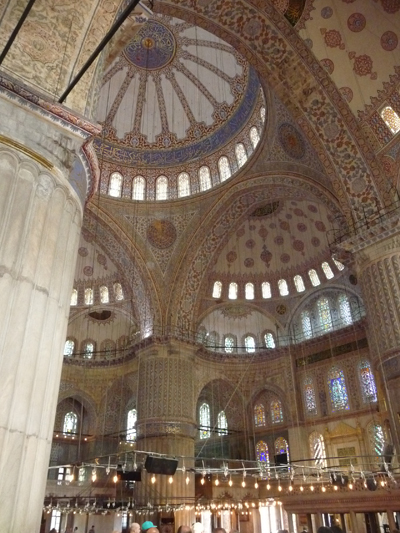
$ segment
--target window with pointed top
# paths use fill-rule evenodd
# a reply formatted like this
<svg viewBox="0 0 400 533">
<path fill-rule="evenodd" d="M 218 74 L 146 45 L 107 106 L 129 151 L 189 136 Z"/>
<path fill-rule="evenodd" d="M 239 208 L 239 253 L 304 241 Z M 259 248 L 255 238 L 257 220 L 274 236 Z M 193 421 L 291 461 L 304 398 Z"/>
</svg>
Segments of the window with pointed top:
<svg viewBox="0 0 400 533">
<path fill-rule="evenodd" d="M 137 417 L 137 413 L 136 409 L 130 409 L 128 412 L 127 416 L 126 435 L 126 440 L 130 442 L 134 442 L 136 439 L 136 429 Z"/>
<path fill-rule="evenodd" d="M 339 261 L 332 257 L 333 260 L 335 264 L 339 271 L 341 271 L 345 268 L 343 264 Z"/>
<path fill-rule="evenodd" d="M 335 366 L 336 367 L 332 367 L 328 373 L 328 386 L 330 395 L 332 411 L 333 412 L 344 410 L 349 410 L 350 408 L 347 391 L 344 374 L 342 370 Z"/>
<path fill-rule="evenodd" d="M 69 357 L 71 357 L 74 353 L 75 348 L 75 344 L 74 340 L 71 339 L 67 339 L 65 343 L 64 352 L 64 356 Z"/>
<path fill-rule="evenodd" d="M 278 455 L 286 454 L 287 456 L 287 462 L 289 463 L 290 459 L 289 452 L 289 447 L 288 443 L 286 439 L 282 437 L 278 437 L 275 441 L 275 454 Z"/>
<path fill-rule="evenodd" d="M 270 463 L 268 446 L 266 442 L 262 440 L 261 440 L 257 443 L 256 448 L 256 453 L 257 461 L 261 462 L 266 463 L 267 467 L 269 467 Z"/>
<path fill-rule="evenodd" d="M 273 424 L 283 423 L 283 413 L 281 401 L 276 399 L 272 401 L 270 405 L 271 415 L 271 420 Z"/>
<path fill-rule="evenodd" d="M 394 110 L 391 106 L 387 106 L 382 109 L 381 114 L 382 118 L 393 134 L 399 133 L 400 129 L 400 118 L 398 114 Z"/>
<path fill-rule="evenodd" d="M 167 177 L 162 175 L 157 178 L 156 183 L 156 200 L 167 200 L 168 198 L 168 179 Z"/>
<path fill-rule="evenodd" d="M 256 345 L 254 336 L 251 335 L 247 335 L 245 338 L 245 349 L 247 353 L 254 353 L 255 351 Z"/>
<path fill-rule="evenodd" d="M 265 426 L 265 409 L 263 404 L 260 403 L 255 405 L 254 410 L 254 417 L 255 425 L 256 427 L 260 427 Z"/>
<path fill-rule="evenodd" d="M 72 291 L 70 305 L 72 306 L 76 306 L 78 302 L 78 293 L 77 289 L 73 289 Z"/>
<path fill-rule="evenodd" d="M 271 286 L 269 282 L 265 281 L 266 282 L 263 282 L 261 287 L 262 291 L 262 295 L 263 299 L 267 299 L 271 298 Z"/>
<path fill-rule="evenodd" d="M 205 439 L 209 438 L 211 434 L 210 431 L 211 420 L 210 417 L 210 408 L 209 404 L 204 402 L 200 406 L 199 411 L 200 433 L 200 439 Z"/>
<path fill-rule="evenodd" d="M 230 178 L 231 176 L 231 171 L 229 161 L 227 157 L 225 156 L 221 156 L 218 161 L 218 165 L 220 180 L 222 182 Z"/>
<path fill-rule="evenodd" d="M 217 416 L 217 429 L 218 435 L 223 436 L 228 434 L 228 423 L 226 415 L 224 411 L 220 411 Z"/>
<path fill-rule="evenodd" d="M 85 305 L 92 305 L 93 303 L 93 292 L 92 288 L 86 288 L 84 293 Z"/>
<path fill-rule="evenodd" d="M 323 332 L 331 330 L 333 326 L 330 308 L 329 302 L 326 296 L 318 299 L 317 306 L 319 318 L 319 326 Z"/>
<path fill-rule="evenodd" d="M 307 415 L 317 415 L 317 407 L 315 391 L 314 385 L 313 381 L 311 377 L 306 377 L 303 385 L 304 399 L 306 411 Z"/>
<path fill-rule="evenodd" d="M 178 197 L 184 197 L 190 195 L 190 181 L 189 174 L 185 172 L 183 172 L 178 175 Z"/>
<path fill-rule="evenodd" d="M 232 281 L 229 285 L 228 298 L 231 299 L 237 299 L 238 295 L 238 287 L 237 283 L 233 282 Z"/>
<path fill-rule="evenodd" d="M 211 179 L 210 170 L 208 166 L 201 166 L 199 170 L 200 189 L 201 191 L 205 191 L 211 188 L 212 184 Z"/>
<path fill-rule="evenodd" d="M 122 287 L 120 283 L 116 282 L 113 286 L 114 292 L 115 300 L 120 301 L 124 299 L 124 296 Z"/>
<path fill-rule="evenodd" d="M 325 275 L 328 280 L 332 279 L 334 276 L 334 274 L 328 262 L 323 262 L 321 265 L 321 267 Z"/>
<path fill-rule="evenodd" d="M 247 159 L 247 153 L 245 147 L 243 143 L 237 143 L 235 147 L 235 153 L 237 161 L 238 167 L 240 168 L 246 163 Z"/>
<path fill-rule="evenodd" d="M 219 281 L 215 281 L 213 286 L 212 297 L 215 298 L 220 298 L 222 293 L 222 283 Z"/>
<path fill-rule="evenodd" d="M 374 455 L 378 456 L 382 456 L 384 451 L 385 443 L 385 438 L 382 426 L 374 422 L 372 422 L 368 425 L 367 429 L 369 437 L 370 445 L 371 450 Z"/>
<path fill-rule="evenodd" d="M 324 468 L 327 466 L 326 459 L 326 454 L 324 440 L 322 435 L 316 431 L 315 431 L 310 434 L 309 439 L 310 450 L 311 456 L 314 460 L 316 466 L 320 468 Z"/>
<path fill-rule="evenodd" d="M 224 339 L 224 348 L 226 353 L 233 353 L 235 348 L 235 337 L 232 335 L 226 335 Z"/>
<path fill-rule="evenodd" d="M 306 339 L 310 339 L 312 336 L 312 326 L 310 314 L 311 313 L 307 310 L 303 310 L 301 314 L 301 322 L 303 334 Z"/>
<path fill-rule="evenodd" d="M 279 280 L 278 281 L 278 286 L 279 292 L 281 296 L 285 296 L 289 295 L 289 291 L 288 286 L 286 280 L 282 279 L 281 279 Z"/>
<path fill-rule="evenodd" d="M 108 287 L 106 286 L 101 286 L 99 290 L 100 294 L 100 299 L 101 303 L 109 303 L 109 294 Z"/>
<path fill-rule="evenodd" d="M 295 289 L 296 287 L 297 292 L 303 292 L 305 291 L 305 287 L 303 279 L 301 275 L 295 275 L 293 279 L 294 279 Z"/>
<path fill-rule="evenodd" d="M 64 417 L 63 428 L 63 434 L 65 435 L 72 434 L 77 434 L 78 418 L 75 412 L 71 412 L 73 411 L 66 413 Z"/>
<path fill-rule="evenodd" d="M 320 285 L 320 280 L 318 275 L 315 269 L 310 269 L 308 272 L 309 277 L 312 284 L 315 287 Z"/>
<path fill-rule="evenodd" d="M 249 134 L 251 143 L 254 149 L 256 148 L 260 140 L 260 138 L 258 130 L 254 125 L 250 130 Z"/>
<path fill-rule="evenodd" d="M 89 359 L 93 358 L 94 350 L 94 343 L 91 341 L 87 341 L 84 343 L 83 356 L 85 359 Z"/>
<path fill-rule="evenodd" d="M 245 286 L 245 298 L 248 300 L 253 300 L 255 295 L 254 294 L 254 284 L 250 282 L 247 282 Z"/>
<path fill-rule="evenodd" d="M 340 317 L 344 325 L 351 325 L 353 322 L 351 307 L 348 299 L 346 294 L 341 294 L 338 299 Z"/>
<path fill-rule="evenodd" d="M 135 200 L 141 201 L 145 200 L 146 182 L 145 178 L 142 176 L 137 176 L 133 179 L 132 190 L 132 199 Z"/>
<path fill-rule="evenodd" d="M 276 347 L 275 340 L 273 334 L 270 332 L 266 332 L 264 335 L 264 343 L 266 348 L 272 349 Z"/>
<path fill-rule="evenodd" d="M 364 360 L 359 363 L 358 368 L 363 400 L 365 404 L 366 403 L 377 402 L 377 391 L 374 376 L 372 372 L 370 362 Z"/>
<path fill-rule="evenodd" d="M 117 173 L 113 173 L 110 177 L 108 192 L 109 195 L 113 197 L 121 197 L 122 189 L 123 178 L 121 174 Z"/>
</svg>

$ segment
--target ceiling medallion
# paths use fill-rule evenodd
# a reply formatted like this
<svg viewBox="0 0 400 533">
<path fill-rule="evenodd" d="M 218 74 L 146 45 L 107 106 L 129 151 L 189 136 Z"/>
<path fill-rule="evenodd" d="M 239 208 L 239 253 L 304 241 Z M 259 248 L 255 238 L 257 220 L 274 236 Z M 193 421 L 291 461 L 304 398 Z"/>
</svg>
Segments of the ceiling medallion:
<svg viewBox="0 0 400 533">
<path fill-rule="evenodd" d="M 130 43 L 126 47 L 124 51 L 125 56 L 134 66 L 147 70 L 157 70 L 162 68 L 169 64 L 175 56 L 176 50 L 176 41 L 174 35 L 166 26 L 159 22 L 154 20 L 148 20 L 146 24 L 141 28 Z"/>
<path fill-rule="evenodd" d="M 151 222 L 147 229 L 146 235 L 148 240 L 150 244 L 156 248 L 160 249 L 164 249 L 168 248 L 173 245 L 176 239 L 177 235 L 176 229 L 173 223 L 168 220 L 164 219 L 156 219 Z"/>
</svg>

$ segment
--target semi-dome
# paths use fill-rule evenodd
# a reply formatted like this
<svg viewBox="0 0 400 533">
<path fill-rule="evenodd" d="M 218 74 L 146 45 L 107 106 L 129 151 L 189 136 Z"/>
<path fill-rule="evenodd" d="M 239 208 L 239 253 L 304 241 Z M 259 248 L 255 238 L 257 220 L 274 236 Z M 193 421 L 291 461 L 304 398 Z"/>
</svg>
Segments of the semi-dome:
<svg viewBox="0 0 400 533">
<path fill-rule="evenodd" d="M 168 16 L 154 16 L 148 20 L 105 72 L 99 99 L 98 118 L 104 127 L 102 136 L 96 139 L 96 148 L 102 162 L 102 194 L 139 200 L 170 199 L 185 196 L 206 190 L 231 177 L 249 158 L 258 144 L 266 114 L 263 94 L 256 72 L 234 48 L 210 33 L 189 23 Z"/>
</svg>

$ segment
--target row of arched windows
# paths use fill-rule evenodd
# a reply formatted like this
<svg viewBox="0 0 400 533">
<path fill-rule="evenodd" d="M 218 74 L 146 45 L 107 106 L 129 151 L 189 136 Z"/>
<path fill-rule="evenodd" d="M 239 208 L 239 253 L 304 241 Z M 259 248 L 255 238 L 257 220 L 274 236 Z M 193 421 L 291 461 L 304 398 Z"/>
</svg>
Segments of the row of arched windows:
<svg viewBox="0 0 400 533">
<path fill-rule="evenodd" d="M 256 337 L 254 334 L 248 334 L 244 336 L 240 347 L 239 348 L 236 335 L 230 334 L 223 335 L 222 343 L 220 346 L 220 337 L 218 333 L 214 331 L 206 333 L 204 329 L 203 334 L 199 334 L 199 341 L 209 348 L 216 350 L 221 350 L 227 353 L 236 353 L 240 351 L 243 351 L 247 353 L 254 353 L 258 349 L 270 349 L 276 347 L 275 337 L 273 333 L 269 331 L 264 332 L 262 336 L 263 342 L 262 346 L 258 345 Z"/>
<path fill-rule="evenodd" d="M 204 402 L 199 406 L 199 413 L 200 439 L 205 439 L 211 437 L 211 424 L 210 407 L 208 403 Z M 219 436 L 223 436 L 228 434 L 228 423 L 226 415 L 223 410 L 218 413 L 217 418 L 216 432 Z"/>
<path fill-rule="evenodd" d="M 129 343 L 129 337 L 125 335 L 121 335 L 116 342 L 110 339 L 107 339 L 101 342 L 100 347 L 100 355 L 105 358 L 108 359 L 114 356 L 119 352 L 124 350 Z M 80 345 L 80 350 L 79 354 L 83 356 L 83 358 L 92 359 L 96 351 L 96 342 L 91 339 L 85 339 Z M 64 356 L 69 357 L 74 356 L 79 348 L 79 343 L 73 338 L 70 337 L 66 339 L 64 347 Z"/>
<path fill-rule="evenodd" d="M 279 424 L 284 422 L 283 410 L 281 401 L 278 399 L 273 399 L 269 404 L 270 419 L 272 424 Z M 263 403 L 257 403 L 254 408 L 254 423 L 256 427 L 264 427 L 266 424 L 266 416 L 265 407 Z"/>
<path fill-rule="evenodd" d="M 255 297 L 255 285 L 251 282 L 245 283 L 244 297 L 248 300 L 253 300 Z M 321 283 L 318 273 L 315 269 L 310 269 L 308 272 L 309 279 L 313 287 L 318 287 Z M 280 296 L 285 296 L 289 295 L 289 287 L 287 281 L 284 279 L 280 279 L 277 284 Z M 306 289 L 303 277 L 300 275 L 295 275 L 293 281 L 297 292 L 304 292 Z M 267 299 L 272 297 L 271 284 L 266 281 L 261 284 L 261 292 L 262 298 Z M 228 289 L 228 299 L 238 299 L 238 284 L 235 282 L 230 282 Z M 212 296 L 214 298 L 221 298 L 223 286 L 221 281 L 214 281 Z M 327 280 L 334 278 L 334 273 L 328 262 L 322 262 L 321 267 Z M 344 265 L 337 260 L 333 259 L 339 271 L 344 270 Z"/>
<path fill-rule="evenodd" d="M 109 289 L 107 285 L 103 285 L 99 287 L 99 293 L 100 303 L 105 304 L 110 303 L 110 293 Z M 124 299 L 124 296 L 122 286 L 119 282 L 113 283 L 113 296 L 115 301 L 120 301 Z M 84 305 L 92 305 L 94 302 L 94 292 L 93 288 L 88 287 L 84 289 Z M 78 289 L 74 288 L 71 295 L 71 301 L 70 305 L 74 306 L 78 305 Z"/>
<path fill-rule="evenodd" d="M 270 465 L 270 458 L 268 445 L 265 441 L 261 440 L 256 443 L 256 456 L 257 460 L 261 463 L 265 463 L 268 468 Z M 275 455 L 279 455 L 286 454 L 286 462 L 290 462 L 289 447 L 287 440 L 282 437 L 275 439 L 274 448 Z"/>
</svg>

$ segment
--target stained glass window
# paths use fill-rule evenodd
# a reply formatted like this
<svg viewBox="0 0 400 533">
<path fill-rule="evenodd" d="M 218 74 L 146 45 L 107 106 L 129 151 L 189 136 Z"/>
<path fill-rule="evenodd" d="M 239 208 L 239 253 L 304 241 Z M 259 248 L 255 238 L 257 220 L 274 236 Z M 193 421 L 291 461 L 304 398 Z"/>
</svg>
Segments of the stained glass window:
<svg viewBox="0 0 400 533">
<path fill-rule="evenodd" d="M 106 286 L 101 286 L 99 290 L 100 294 L 100 299 L 101 303 L 109 303 L 109 294 L 108 287 Z"/>
<path fill-rule="evenodd" d="M 344 374 L 343 371 L 336 367 L 332 367 L 328 374 L 328 385 L 331 399 L 332 411 L 345 410 L 350 409 L 347 392 Z"/>
<path fill-rule="evenodd" d="M 225 335 L 224 344 L 225 352 L 228 353 L 233 353 L 235 345 L 235 338 L 231 335 L 227 335 L 226 337 Z"/>
<path fill-rule="evenodd" d="M 109 359 L 110 358 L 112 357 L 113 353 L 115 350 L 115 343 L 111 340 L 107 340 L 103 342 L 102 349 L 103 352 L 105 357 Z"/>
<path fill-rule="evenodd" d="M 220 436 L 229 434 L 228 433 L 228 424 L 226 415 L 224 411 L 222 411 L 218 413 L 217 420 L 217 431 Z"/>
<path fill-rule="evenodd" d="M 213 287 L 212 297 L 215 298 L 219 298 L 221 297 L 222 289 L 222 283 L 219 281 L 215 281 Z"/>
<path fill-rule="evenodd" d="M 90 288 L 86 288 L 84 294 L 85 299 L 85 303 L 86 305 L 90 305 L 93 304 L 93 290 Z"/>
<path fill-rule="evenodd" d="M 301 275 L 297 275 L 295 276 L 294 277 L 294 282 L 297 292 L 301 292 L 305 291 L 305 287 L 303 279 Z"/>
<path fill-rule="evenodd" d="M 332 320 L 328 298 L 324 297 L 319 299 L 317 303 L 319 319 L 319 323 L 320 327 L 323 331 L 327 331 L 331 330 L 333 326 Z"/>
<path fill-rule="evenodd" d="M 264 342 L 266 347 L 269 348 L 275 348 L 275 342 L 273 334 L 270 332 L 268 332 L 264 334 Z"/>
<path fill-rule="evenodd" d="M 257 129 L 254 125 L 250 130 L 250 139 L 254 150 L 256 148 L 258 144 L 260 139 L 258 130 Z"/>
<path fill-rule="evenodd" d="M 213 331 L 209 333 L 207 337 L 207 346 L 208 346 L 212 348 L 216 348 L 218 346 L 219 340 L 219 336 L 217 332 L 215 331 Z"/>
<path fill-rule="evenodd" d="M 233 282 L 232 281 L 229 285 L 229 289 L 228 296 L 229 299 L 237 299 L 238 293 L 238 287 L 237 283 Z"/>
<path fill-rule="evenodd" d="M 282 279 L 278 280 L 278 285 L 279 291 L 281 296 L 285 296 L 289 294 L 288 286 L 286 280 Z"/>
<path fill-rule="evenodd" d="M 251 335 L 249 335 L 245 337 L 245 349 L 247 353 L 254 353 L 255 351 L 255 340 L 253 336 Z"/>
<path fill-rule="evenodd" d="M 311 456 L 314 460 L 316 466 L 322 468 L 326 467 L 326 454 L 324 440 L 322 435 L 315 431 L 309 435 L 309 441 Z"/>
<path fill-rule="evenodd" d="M 323 271 L 325 275 L 328 280 L 333 278 L 334 276 L 334 274 L 328 262 L 323 262 L 321 266 Z"/>
<path fill-rule="evenodd" d="M 269 282 L 266 281 L 262 283 L 262 297 L 265 299 L 271 298 L 271 287 Z"/>
<path fill-rule="evenodd" d="M 124 296 L 121 284 L 117 282 L 113 284 L 115 299 L 118 301 L 120 301 L 124 299 Z"/>
<path fill-rule="evenodd" d="M 168 198 L 168 178 L 165 176 L 159 176 L 156 181 L 156 200 L 167 200 Z"/>
<path fill-rule="evenodd" d="M 184 197 L 190 195 L 190 183 L 189 176 L 190 175 L 185 172 L 178 174 L 178 196 L 180 197 Z"/>
<path fill-rule="evenodd" d="M 282 406 L 280 400 L 273 400 L 270 405 L 271 413 L 271 419 L 273 424 L 275 424 L 283 422 L 283 415 Z"/>
<path fill-rule="evenodd" d="M 317 408 L 315 392 L 313 381 L 311 377 L 307 377 L 304 381 L 304 398 L 306 410 L 307 414 L 317 414 Z"/>
<path fill-rule="evenodd" d="M 400 131 L 400 118 L 398 114 L 394 111 L 392 107 L 388 106 L 386 106 L 381 112 L 381 116 L 382 118 L 393 134 L 395 134 Z"/>
<path fill-rule="evenodd" d="M 75 346 L 75 342 L 71 339 L 67 339 L 65 343 L 64 352 L 64 356 L 68 356 L 68 357 L 73 355 Z"/>
<path fill-rule="evenodd" d="M 243 166 L 246 163 L 247 159 L 247 155 L 245 147 L 242 143 L 238 143 L 235 147 L 235 152 L 237 161 L 239 168 Z"/>
<path fill-rule="evenodd" d="M 71 300 L 70 305 L 72 306 L 76 306 L 78 301 L 78 293 L 77 289 L 73 289 L 72 292 L 71 296 Z"/>
<path fill-rule="evenodd" d="M 126 440 L 129 441 L 135 441 L 136 439 L 136 431 L 137 413 L 136 409 L 132 409 L 128 411 L 127 418 L 127 424 L 126 429 L 127 431 L 126 436 Z"/>
<path fill-rule="evenodd" d="M 212 184 L 211 183 L 210 169 L 206 166 L 202 166 L 199 170 L 200 188 L 201 191 L 205 191 L 211 188 Z"/>
<path fill-rule="evenodd" d="M 221 183 L 222 182 L 231 177 L 231 171 L 228 158 L 226 156 L 222 156 L 218 161 L 218 166 L 220 178 Z"/>
<path fill-rule="evenodd" d="M 256 456 L 258 461 L 267 463 L 268 467 L 270 463 L 269 458 L 269 452 L 267 443 L 262 440 L 257 443 L 256 448 Z"/>
<path fill-rule="evenodd" d="M 132 194 L 132 199 L 135 200 L 143 200 L 145 199 L 145 195 L 146 183 L 145 178 L 142 176 L 137 176 L 133 179 Z"/>
<path fill-rule="evenodd" d="M 378 456 L 382 456 L 385 444 L 385 439 L 383 429 L 381 425 L 374 423 L 370 423 L 368 427 L 368 431 L 371 449 L 373 453 Z"/>
<path fill-rule="evenodd" d="M 254 284 L 250 282 L 247 282 L 245 286 L 245 297 L 247 300 L 251 300 L 254 299 Z"/>
<path fill-rule="evenodd" d="M 333 260 L 335 264 L 339 271 L 341 271 L 345 268 L 343 264 L 339 261 L 332 257 Z"/>
<path fill-rule="evenodd" d="M 123 178 L 121 174 L 117 173 L 113 173 L 110 178 L 108 192 L 109 195 L 113 197 L 120 197 L 121 195 Z"/>
<path fill-rule="evenodd" d="M 199 419 L 201 428 L 200 429 L 200 439 L 205 439 L 210 437 L 210 424 L 211 426 L 210 417 L 210 408 L 208 404 L 206 403 L 202 403 L 199 410 Z"/>
<path fill-rule="evenodd" d="M 255 426 L 258 427 L 265 426 L 265 412 L 264 405 L 262 404 L 256 404 L 254 408 L 254 412 Z"/>
<path fill-rule="evenodd" d="M 78 419 L 77 415 L 73 412 L 69 412 L 64 415 L 63 432 L 65 434 L 76 434 L 77 432 L 77 427 Z"/>
<path fill-rule="evenodd" d="M 84 345 L 84 354 L 83 354 L 85 358 L 90 359 L 93 357 L 94 349 L 94 343 L 90 341 L 86 341 Z"/>
<path fill-rule="evenodd" d="M 301 321 L 303 334 L 306 339 L 308 339 L 312 337 L 312 330 L 311 319 L 309 311 L 306 310 L 301 313 Z"/>
<path fill-rule="evenodd" d="M 338 299 L 339 307 L 339 311 L 342 322 L 346 325 L 351 325 L 353 322 L 350 304 L 346 295 L 345 294 L 341 294 Z"/>
<path fill-rule="evenodd" d="M 276 439 L 275 444 L 275 454 L 279 455 L 280 454 L 287 454 L 287 460 L 289 463 L 289 447 L 287 442 L 285 438 L 281 437 L 280 437 Z"/>
<path fill-rule="evenodd" d="M 263 123 L 264 121 L 265 123 L 266 113 L 266 109 L 263 105 L 260 109 L 260 117 Z"/>
<path fill-rule="evenodd" d="M 320 280 L 318 275 L 315 269 L 310 269 L 308 272 L 309 277 L 311 282 L 314 287 L 320 285 Z"/>
<path fill-rule="evenodd" d="M 363 399 L 364 403 L 375 402 L 377 401 L 377 391 L 375 382 L 369 361 L 364 360 L 359 363 L 359 373 L 361 385 Z"/>
</svg>

